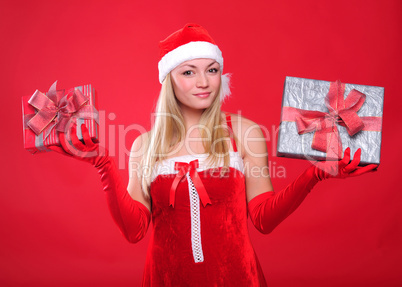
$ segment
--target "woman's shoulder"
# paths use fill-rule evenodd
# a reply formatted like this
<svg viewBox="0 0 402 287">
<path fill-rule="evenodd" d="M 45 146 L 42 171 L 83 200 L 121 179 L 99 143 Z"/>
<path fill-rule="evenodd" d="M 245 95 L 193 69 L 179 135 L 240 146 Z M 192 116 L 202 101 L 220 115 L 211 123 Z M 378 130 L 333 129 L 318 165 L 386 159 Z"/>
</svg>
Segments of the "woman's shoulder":
<svg viewBox="0 0 402 287">
<path fill-rule="evenodd" d="M 244 125 L 251 126 L 251 125 L 255 125 L 256 123 L 248 118 L 240 114 L 235 113 L 225 112 L 225 114 L 229 114 L 231 118 L 232 123 L 239 122 Z"/>
<path fill-rule="evenodd" d="M 265 137 L 259 124 L 240 114 L 230 113 L 233 132 L 235 137 L 238 148 L 243 158 L 248 153 L 246 152 L 250 150 L 251 146 L 253 150 L 263 150 L 266 145 L 265 141 Z"/>
<path fill-rule="evenodd" d="M 232 113 L 227 113 L 230 115 L 231 119 L 232 126 L 235 136 L 242 138 L 248 135 L 252 130 L 261 131 L 260 125 L 246 117 L 240 114 Z"/>
</svg>

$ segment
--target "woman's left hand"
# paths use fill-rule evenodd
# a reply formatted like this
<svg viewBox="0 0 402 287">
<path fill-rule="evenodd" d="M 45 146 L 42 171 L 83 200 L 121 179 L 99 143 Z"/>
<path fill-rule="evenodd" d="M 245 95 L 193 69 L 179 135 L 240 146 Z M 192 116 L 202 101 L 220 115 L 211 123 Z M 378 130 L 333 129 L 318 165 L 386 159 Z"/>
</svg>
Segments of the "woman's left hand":
<svg viewBox="0 0 402 287">
<path fill-rule="evenodd" d="M 319 162 L 315 164 L 315 174 L 319 180 L 322 180 L 330 178 L 344 178 L 356 176 L 366 173 L 375 171 L 379 165 L 374 164 L 370 164 L 363 167 L 359 167 L 361 152 L 360 147 L 355 153 L 352 161 L 350 161 L 350 149 L 349 147 L 345 150 L 343 159 L 338 161 L 329 161 Z"/>
</svg>

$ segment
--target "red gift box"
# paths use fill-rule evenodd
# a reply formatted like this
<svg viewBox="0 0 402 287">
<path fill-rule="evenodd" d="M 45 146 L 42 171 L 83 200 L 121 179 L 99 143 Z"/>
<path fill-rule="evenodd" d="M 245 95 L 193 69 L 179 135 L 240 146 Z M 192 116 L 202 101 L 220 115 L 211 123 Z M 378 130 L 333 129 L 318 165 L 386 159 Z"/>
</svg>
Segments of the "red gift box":
<svg viewBox="0 0 402 287">
<path fill-rule="evenodd" d="M 72 124 L 77 124 L 77 137 L 82 140 L 81 124 L 85 124 L 89 131 L 91 139 L 96 141 L 98 138 L 98 121 L 99 115 L 96 106 L 96 94 L 95 90 L 90 84 L 76 87 L 66 90 L 56 90 L 56 81 L 46 94 L 37 90 L 32 96 L 26 96 L 22 98 L 23 118 L 23 126 L 24 148 L 32 153 L 50 151 L 47 147 L 55 145 L 60 146 L 58 132 L 66 132 L 70 129 Z"/>
</svg>

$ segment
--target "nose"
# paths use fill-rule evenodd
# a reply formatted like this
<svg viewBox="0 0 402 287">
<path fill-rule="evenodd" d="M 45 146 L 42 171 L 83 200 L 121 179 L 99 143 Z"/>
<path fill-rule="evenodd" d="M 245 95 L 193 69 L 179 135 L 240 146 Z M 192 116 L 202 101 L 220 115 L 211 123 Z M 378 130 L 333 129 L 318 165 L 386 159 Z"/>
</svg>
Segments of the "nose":
<svg viewBox="0 0 402 287">
<path fill-rule="evenodd" d="M 204 73 L 199 73 L 197 76 L 197 80 L 196 84 L 197 88 L 204 88 L 208 87 L 209 83 L 208 76 Z"/>
</svg>

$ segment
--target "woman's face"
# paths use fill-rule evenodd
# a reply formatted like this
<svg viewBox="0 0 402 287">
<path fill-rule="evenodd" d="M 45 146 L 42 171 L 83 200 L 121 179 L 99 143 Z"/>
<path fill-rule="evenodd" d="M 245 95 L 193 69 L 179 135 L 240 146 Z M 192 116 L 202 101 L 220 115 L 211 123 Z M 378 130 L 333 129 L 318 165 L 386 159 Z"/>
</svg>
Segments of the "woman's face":
<svg viewBox="0 0 402 287">
<path fill-rule="evenodd" d="M 181 108 L 197 109 L 204 109 L 208 108 L 219 94 L 219 90 L 221 82 L 221 78 L 220 65 L 215 60 L 209 59 L 195 59 L 184 62 L 171 71 L 171 78 L 174 92 Z"/>
</svg>

